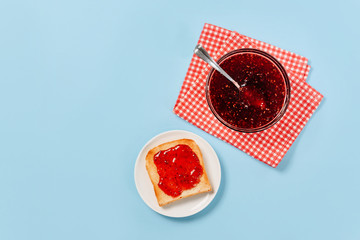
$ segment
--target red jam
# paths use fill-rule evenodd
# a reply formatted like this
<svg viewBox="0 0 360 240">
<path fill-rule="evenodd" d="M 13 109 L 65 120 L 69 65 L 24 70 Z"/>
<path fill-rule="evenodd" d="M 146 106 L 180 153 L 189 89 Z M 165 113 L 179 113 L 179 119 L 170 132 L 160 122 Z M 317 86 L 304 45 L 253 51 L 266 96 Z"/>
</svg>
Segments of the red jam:
<svg viewBox="0 0 360 240">
<path fill-rule="evenodd" d="M 176 146 L 168 149 L 160 151 L 154 155 L 154 162 L 157 168 L 157 171 L 160 177 L 158 185 L 166 194 L 170 196 L 175 197 L 179 196 L 185 190 L 190 189 L 194 187 L 198 184 L 203 173 L 203 169 L 196 154 L 192 150 L 188 145 L 180 144 Z"/>
<path fill-rule="evenodd" d="M 252 53 L 243 53 L 230 56 L 220 63 L 220 66 L 241 86 L 240 91 L 228 80 L 215 70 L 210 78 L 209 93 L 211 103 L 215 111 L 224 121 L 233 126 L 240 128 L 254 129 L 266 125 L 274 119 L 282 109 L 286 95 L 284 78 L 281 72 L 275 64 L 264 56 Z"/>
</svg>

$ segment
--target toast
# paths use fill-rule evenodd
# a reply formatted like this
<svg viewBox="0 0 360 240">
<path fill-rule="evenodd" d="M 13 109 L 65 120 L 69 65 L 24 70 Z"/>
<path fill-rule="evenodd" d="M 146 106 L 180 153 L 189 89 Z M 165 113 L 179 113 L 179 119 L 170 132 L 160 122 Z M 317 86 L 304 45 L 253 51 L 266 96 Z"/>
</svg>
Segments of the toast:
<svg viewBox="0 0 360 240">
<path fill-rule="evenodd" d="M 185 198 L 201 193 L 208 192 L 212 190 L 205 168 L 203 158 L 200 149 L 194 140 L 188 139 L 181 139 L 173 141 L 164 143 L 152 149 L 147 153 L 146 160 L 146 168 L 149 176 L 154 188 L 154 190 L 159 206 L 163 206 L 173 202 L 177 200 Z M 189 189 L 183 190 L 180 195 L 174 197 L 165 193 L 159 186 L 160 177 L 157 166 L 154 161 L 155 155 L 159 154 L 160 151 L 164 151 L 173 148 L 178 145 L 186 145 L 191 148 L 192 152 L 194 152 L 197 157 L 202 168 L 202 173 L 199 177 L 200 181 L 196 185 Z M 192 172 L 189 174 L 193 174 L 193 170 Z"/>
</svg>

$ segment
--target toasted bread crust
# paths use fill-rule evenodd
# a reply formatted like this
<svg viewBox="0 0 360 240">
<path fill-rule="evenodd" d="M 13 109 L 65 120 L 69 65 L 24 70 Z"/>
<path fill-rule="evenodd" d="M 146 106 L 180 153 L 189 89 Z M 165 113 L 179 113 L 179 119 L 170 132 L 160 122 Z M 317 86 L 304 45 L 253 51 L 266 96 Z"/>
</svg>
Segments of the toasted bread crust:
<svg viewBox="0 0 360 240">
<path fill-rule="evenodd" d="M 200 149 L 194 140 L 188 139 L 181 139 L 173 141 L 164 143 L 154 148 L 149 151 L 146 157 L 146 168 L 154 188 L 154 190 L 159 206 L 163 206 L 173 202 L 180 199 L 189 197 L 200 193 L 207 192 L 211 191 L 212 189 L 209 181 L 207 175 L 205 168 L 203 158 Z M 162 150 L 166 150 L 180 144 L 187 145 L 194 151 L 198 158 L 201 166 L 203 167 L 203 173 L 198 184 L 194 188 L 187 190 L 183 191 L 181 195 L 175 198 L 166 194 L 160 189 L 158 185 L 159 181 L 159 175 L 157 171 L 157 168 L 154 162 L 154 155 L 158 153 L 158 152 Z"/>
</svg>

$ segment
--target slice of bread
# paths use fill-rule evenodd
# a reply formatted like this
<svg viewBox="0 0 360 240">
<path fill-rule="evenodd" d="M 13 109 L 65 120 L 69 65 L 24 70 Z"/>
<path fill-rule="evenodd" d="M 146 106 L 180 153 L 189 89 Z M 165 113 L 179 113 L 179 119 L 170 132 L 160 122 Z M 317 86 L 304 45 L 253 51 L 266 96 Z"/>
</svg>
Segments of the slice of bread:
<svg viewBox="0 0 360 240">
<path fill-rule="evenodd" d="M 163 206 L 170 203 L 180 199 L 188 197 L 201 193 L 208 192 L 212 190 L 210 183 L 207 176 L 202 155 L 200 149 L 194 140 L 188 139 L 181 139 L 162 144 L 154 148 L 149 151 L 146 157 L 146 168 L 154 188 L 155 193 L 159 206 Z M 158 185 L 160 177 L 158 173 L 157 168 L 154 162 L 154 157 L 159 151 L 168 149 L 176 146 L 180 144 L 188 145 L 197 156 L 201 165 L 203 169 L 203 173 L 200 178 L 200 182 L 195 186 L 191 189 L 185 190 L 179 196 L 175 197 L 168 195 L 160 189 Z"/>
</svg>

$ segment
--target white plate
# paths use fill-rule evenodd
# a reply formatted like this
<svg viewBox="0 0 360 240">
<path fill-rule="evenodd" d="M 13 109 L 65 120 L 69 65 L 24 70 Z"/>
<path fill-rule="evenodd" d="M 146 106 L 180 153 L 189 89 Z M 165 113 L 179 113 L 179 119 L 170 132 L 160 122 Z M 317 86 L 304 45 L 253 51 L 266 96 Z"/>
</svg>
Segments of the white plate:
<svg viewBox="0 0 360 240">
<path fill-rule="evenodd" d="M 139 194 L 145 203 L 152 209 L 160 214 L 171 217 L 186 217 L 197 213 L 204 209 L 214 198 L 219 188 L 221 180 L 221 167 L 216 153 L 208 142 L 196 134 L 187 131 L 179 130 L 174 130 L 159 134 L 146 143 L 140 152 L 136 161 L 134 173 L 135 183 Z M 163 207 L 159 206 L 155 195 L 153 187 L 145 167 L 145 157 L 149 150 L 163 143 L 184 138 L 193 139 L 198 145 L 202 153 L 207 174 L 213 190 L 212 192 L 204 193 L 183 199 L 177 201 Z"/>
</svg>

